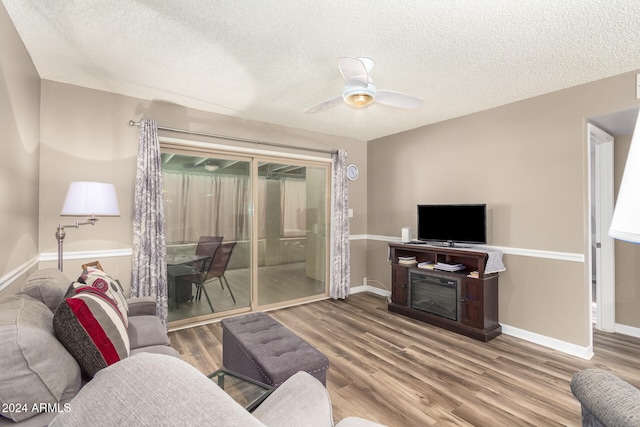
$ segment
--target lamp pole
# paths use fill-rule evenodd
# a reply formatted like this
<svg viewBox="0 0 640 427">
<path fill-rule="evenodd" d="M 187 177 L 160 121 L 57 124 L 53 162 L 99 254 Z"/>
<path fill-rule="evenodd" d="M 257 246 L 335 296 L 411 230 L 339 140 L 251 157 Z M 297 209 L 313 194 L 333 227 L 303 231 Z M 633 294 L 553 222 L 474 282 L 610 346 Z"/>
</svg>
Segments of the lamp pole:
<svg viewBox="0 0 640 427">
<path fill-rule="evenodd" d="M 63 242 L 66 235 L 65 227 L 69 227 L 78 228 L 82 225 L 87 225 L 89 224 L 94 225 L 98 219 L 93 214 L 87 221 L 81 222 L 77 222 L 70 225 L 66 225 L 58 224 L 57 230 L 55 234 L 57 240 L 58 260 L 58 268 L 62 273 L 63 269 Z"/>
</svg>

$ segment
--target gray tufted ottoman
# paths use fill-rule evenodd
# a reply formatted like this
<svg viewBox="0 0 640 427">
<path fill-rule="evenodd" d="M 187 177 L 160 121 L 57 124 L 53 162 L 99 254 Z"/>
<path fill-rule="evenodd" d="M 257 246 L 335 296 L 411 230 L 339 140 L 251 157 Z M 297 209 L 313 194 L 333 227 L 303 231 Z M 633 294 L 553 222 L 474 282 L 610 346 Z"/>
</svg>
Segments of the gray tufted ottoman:
<svg viewBox="0 0 640 427">
<path fill-rule="evenodd" d="M 223 331 L 223 364 L 225 368 L 241 374 L 263 383 L 277 387 L 298 371 L 306 371 L 318 379 L 326 386 L 326 372 L 329 366 L 329 362 L 327 357 L 265 313 L 253 313 L 220 321 Z"/>
</svg>

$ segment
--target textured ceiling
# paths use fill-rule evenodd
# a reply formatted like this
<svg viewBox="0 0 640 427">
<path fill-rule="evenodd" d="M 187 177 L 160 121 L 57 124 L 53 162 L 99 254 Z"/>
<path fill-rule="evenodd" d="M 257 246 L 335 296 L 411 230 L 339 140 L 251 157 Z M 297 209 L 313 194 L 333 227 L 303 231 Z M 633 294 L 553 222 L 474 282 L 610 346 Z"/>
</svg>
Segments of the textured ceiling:
<svg viewBox="0 0 640 427">
<path fill-rule="evenodd" d="M 396 2 L 381 0 L 320 0 L 308 3 L 297 0 L 183 0 L 2 0 L 42 78 L 152 100 L 167 101 L 190 107 L 253 120 L 365 140 L 369 140 L 629 71 L 640 69 L 640 0 L 419 0 Z M 343 104 L 317 114 L 304 114 L 303 109 L 341 95 L 343 81 L 336 66 L 339 56 L 364 56 L 376 61 L 372 76 L 378 88 L 409 93 L 427 101 L 416 111 L 376 105 L 357 111 Z"/>
</svg>

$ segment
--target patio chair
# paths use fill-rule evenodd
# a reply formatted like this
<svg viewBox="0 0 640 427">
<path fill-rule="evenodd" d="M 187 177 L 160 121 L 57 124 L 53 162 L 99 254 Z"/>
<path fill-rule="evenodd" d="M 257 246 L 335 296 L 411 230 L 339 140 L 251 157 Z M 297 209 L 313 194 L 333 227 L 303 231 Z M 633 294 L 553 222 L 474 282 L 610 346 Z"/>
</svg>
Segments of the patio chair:
<svg viewBox="0 0 640 427">
<path fill-rule="evenodd" d="M 225 276 L 225 273 L 229 263 L 232 254 L 236 244 L 236 242 L 229 242 L 220 245 L 214 256 L 211 267 L 207 275 L 205 282 L 214 279 L 219 279 L 221 287 L 223 290 L 225 283 L 235 305 L 236 300 L 231 288 Z M 201 286 L 197 286 L 196 298 L 201 299 L 202 290 L 204 290 L 206 297 L 206 290 L 203 283 Z"/>
</svg>

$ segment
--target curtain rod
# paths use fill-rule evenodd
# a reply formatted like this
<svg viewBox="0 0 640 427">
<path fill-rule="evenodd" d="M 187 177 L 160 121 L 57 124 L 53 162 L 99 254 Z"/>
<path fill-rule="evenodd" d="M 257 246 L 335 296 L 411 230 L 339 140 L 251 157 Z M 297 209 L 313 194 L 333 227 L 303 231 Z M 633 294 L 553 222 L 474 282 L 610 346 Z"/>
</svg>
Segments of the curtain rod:
<svg viewBox="0 0 640 427">
<path fill-rule="evenodd" d="M 265 141 L 229 136 L 215 134 L 195 131 L 157 126 L 158 130 L 162 130 L 167 131 L 187 134 L 228 140 L 264 145 L 276 147 L 293 149 L 317 152 L 329 154 L 337 154 L 337 150 L 330 150 L 311 148 L 288 145 Z M 136 122 L 130 119 L 129 124 L 131 126 L 140 126 L 140 122 Z"/>
</svg>

